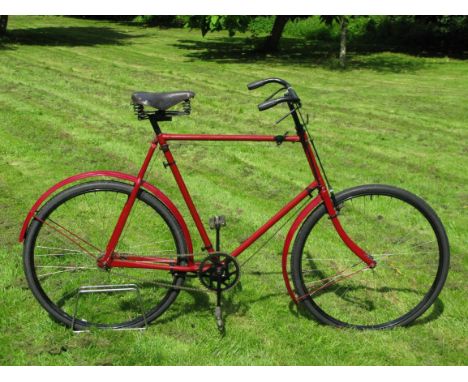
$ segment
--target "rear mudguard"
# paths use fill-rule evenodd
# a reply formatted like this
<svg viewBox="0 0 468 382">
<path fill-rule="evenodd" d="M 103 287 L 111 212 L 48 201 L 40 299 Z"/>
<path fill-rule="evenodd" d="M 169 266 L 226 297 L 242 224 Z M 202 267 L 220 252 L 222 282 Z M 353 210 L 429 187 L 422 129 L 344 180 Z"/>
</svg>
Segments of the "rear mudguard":
<svg viewBox="0 0 468 382">
<path fill-rule="evenodd" d="M 291 226 L 286 236 L 283 248 L 282 261 L 282 271 L 283 277 L 287 291 L 293 301 L 297 304 L 298 302 L 296 295 L 291 285 L 288 269 L 288 263 L 289 249 L 296 232 L 299 228 L 303 222 L 322 201 L 321 196 L 317 196 L 305 206 L 298 215 Z"/>
<path fill-rule="evenodd" d="M 77 174 L 65 179 L 56 184 L 42 194 L 32 207 L 25 219 L 19 237 L 19 241 L 23 242 L 30 223 L 36 212 L 53 193 L 69 184 L 76 182 L 83 179 L 104 177 L 114 179 L 128 181 L 134 183 L 138 180 L 136 176 L 114 171 L 93 171 Z M 182 229 L 187 245 L 188 252 L 193 254 L 193 247 L 190 233 L 183 217 L 177 208 L 164 193 L 153 185 L 144 181 L 143 180 L 141 187 L 152 194 L 162 202 L 170 211 L 174 216 Z"/>
</svg>

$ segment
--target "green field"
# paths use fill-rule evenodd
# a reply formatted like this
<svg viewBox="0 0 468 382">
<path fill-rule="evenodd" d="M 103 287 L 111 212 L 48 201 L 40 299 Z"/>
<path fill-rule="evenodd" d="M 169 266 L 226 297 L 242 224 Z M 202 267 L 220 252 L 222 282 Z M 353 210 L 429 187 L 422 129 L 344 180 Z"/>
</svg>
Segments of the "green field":
<svg viewBox="0 0 468 382">
<path fill-rule="evenodd" d="M 385 52 L 351 54 L 347 70 L 339 70 L 337 60 L 316 43 L 301 47 L 296 39 L 285 36 L 281 55 L 265 56 L 251 54 L 243 35 L 229 39 L 225 33 L 214 33 L 203 39 L 196 30 L 144 28 L 132 25 L 58 17 L 10 17 L 8 39 L 0 42 L 0 327 L 0 365 L 430 365 L 465 365 L 468 358 L 467 285 L 468 257 L 466 253 L 468 221 L 464 214 L 468 205 L 467 173 L 468 63 L 462 60 L 414 56 Z M 163 126 L 167 131 L 180 133 L 281 134 L 294 131 L 288 120 L 273 128 L 272 124 L 286 112 L 280 107 L 259 114 L 256 107 L 273 89 L 248 92 L 246 83 L 273 75 L 288 80 L 298 92 L 310 117 L 310 128 L 335 191 L 366 183 L 389 183 L 419 194 L 434 207 L 446 227 L 451 246 L 451 267 L 445 288 L 431 309 L 410 327 L 374 332 L 340 330 L 320 325 L 297 310 L 286 293 L 281 274 L 281 249 L 287 225 L 243 267 L 242 287 L 226 294 L 227 332 L 223 338 L 218 334 L 213 316 L 214 298 L 205 294 L 182 292 L 170 310 L 144 332 L 98 332 L 75 334 L 51 320 L 29 291 L 22 270 L 21 247 L 17 239 L 24 218 L 37 197 L 51 185 L 75 173 L 97 169 L 110 169 L 136 174 L 153 134 L 148 122 L 137 122 L 130 105 L 130 94 L 136 90 L 163 91 L 190 89 L 196 93 L 191 117 L 181 117 Z M 222 233 L 223 250 L 232 250 L 311 180 L 299 145 L 215 143 L 173 144 L 173 153 L 205 223 L 211 215 L 225 214 L 228 224 Z M 170 172 L 163 169 L 161 153 L 157 154 L 149 181 L 158 185 L 186 213 Z M 195 249 L 203 246 L 190 223 Z M 242 256 L 246 259 L 264 244 L 263 240 Z"/>
</svg>

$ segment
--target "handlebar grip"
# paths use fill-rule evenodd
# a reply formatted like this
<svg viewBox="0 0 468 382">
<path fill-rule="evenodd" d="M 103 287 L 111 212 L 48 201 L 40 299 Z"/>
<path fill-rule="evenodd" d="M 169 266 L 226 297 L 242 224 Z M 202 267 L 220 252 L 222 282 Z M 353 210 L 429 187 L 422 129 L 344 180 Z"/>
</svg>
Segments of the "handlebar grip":
<svg viewBox="0 0 468 382">
<path fill-rule="evenodd" d="M 268 79 L 259 80 L 248 84 L 247 87 L 249 90 L 253 90 L 265 85 L 269 83 L 277 83 L 282 85 L 287 88 L 290 87 L 289 83 L 286 81 L 279 78 L 266 78 Z"/>
<path fill-rule="evenodd" d="M 268 100 L 258 105 L 258 107 L 259 111 L 263 111 L 275 106 L 280 103 L 287 101 L 287 99 L 286 97 L 282 97 L 280 98 Z"/>
<path fill-rule="evenodd" d="M 258 88 L 264 85 L 265 85 L 267 80 L 258 80 L 260 81 L 255 81 L 251 83 L 248 84 L 247 87 L 249 90 L 253 90 Z"/>
</svg>

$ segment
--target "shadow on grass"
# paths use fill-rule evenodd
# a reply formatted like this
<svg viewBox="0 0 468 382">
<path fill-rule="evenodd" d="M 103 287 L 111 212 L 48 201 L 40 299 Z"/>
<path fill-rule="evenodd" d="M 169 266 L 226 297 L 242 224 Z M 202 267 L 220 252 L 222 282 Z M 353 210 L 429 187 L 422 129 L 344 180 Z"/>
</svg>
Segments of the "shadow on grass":
<svg viewBox="0 0 468 382">
<path fill-rule="evenodd" d="M 12 50 L 12 49 L 8 44 L 9 40 L 7 36 L 3 36 L 5 37 L 0 37 L 0 50 Z"/>
<path fill-rule="evenodd" d="M 317 292 L 313 294 L 315 298 L 321 295 L 332 294 L 343 300 L 343 303 L 348 303 L 355 307 L 360 307 L 363 313 L 366 309 L 369 313 L 376 309 L 374 300 L 365 298 L 349 297 L 355 292 L 361 290 L 365 291 L 373 289 L 362 285 L 353 286 L 349 285 L 343 291 L 343 287 L 337 283 L 331 285 L 324 289 L 317 289 Z M 407 326 L 410 326 L 424 324 L 437 319 L 442 313 L 444 309 L 444 305 L 438 297 L 433 304 L 432 309 L 430 314 L 418 319 L 412 323 Z M 296 305 L 292 300 L 288 307 L 292 313 L 297 316 L 300 315 L 307 318 L 312 318 L 311 314 L 303 304 Z M 323 272 L 319 271 L 316 263 L 309 252 L 306 252 L 306 258 L 311 265 L 312 269 L 316 270 L 315 277 L 318 281 L 327 279 L 330 277 Z M 417 293 L 417 291 L 410 288 L 380 287 L 375 290 L 375 292 L 386 293 L 398 292 L 411 293 Z M 338 320 L 344 318 L 337 317 Z M 340 289 L 343 292 L 339 293 Z"/>
<path fill-rule="evenodd" d="M 423 316 L 419 318 L 409 325 L 408 324 L 409 327 L 414 326 L 422 325 L 430 322 L 435 320 L 441 316 L 444 311 L 444 305 L 441 299 L 437 298 L 434 302 L 432 306 L 429 310 L 427 314 L 427 311 Z"/>
<path fill-rule="evenodd" d="M 440 298 L 437 298 L 429 310 L 429 315 L 426 311 L 425 315 L 424 315 L 408 325 L 407 327 L 422 325 L 426 324 L 439 318 L 442 314 L 444 310 L 444 305 Z M 293 300 L 289 304 L 289 309 L 291 313 L 297 317 L 301 316 L 305 318 L 314 320 L 318 324 L 322 324 L 311 316 L 311 314 L 302 304 L 296 305 Z"/>
<path fill-rule="evenodd" d="M 241 294 L 243 290 L 241 281 L 232 289 L 228 290 L 222 294 L 222 315 L 226 325 L 226 330 L 229 330 L 229 317 L 232 316 L 241 317 L 246 315 L 250 308 L 251 304 L 255 303 L 259 303 L 271 298 L 277 297 L 279 295 L 284 295 L 284 291 L 264 295 L 259 298 L 248 301 L 236 298 Z M 163 324 L 177 319 L 181 319 L 184 315 L 193 313 L 194 312 L 206 312 L 213 317 L 213 328 L 217 327 L 216 326 L 214 315 L 215 305 L 215 299 L 211 300 L 208 293 L 204 292 L 187 291 L 187 292 L 193 300 L 191 303 L 184 303 L 184 305 L 172 310 L 167 311 L 162 318 L 156 320 L 158 324 Z"/>
<path fill-rule="evenodd" d="M 212 61 L 220 63 L 252 64 L 261 61 L 267 63 L 282 65 L 289 65 L 325 68 L 329 70 L 341 70 L 347 71 L 359 69 L 366 69 L 381 72 L 413 72 L 424 68 L 427 64 L 419 58 L 406 54 L 400 54 L 384 52 L 378 53 L 374 51 L 364 51 L 357 54 L 352 52 L 348 54 L 346 68 L 342 69 L 336 55 L 338 48 L 331 44 L 313 42 L 295 38 L 283 38 L 281 50 L 272 54 L 260 52 L 257 48 L 259 44 L 259 40 L 248 38 L 234 37 L 232 38 L 221 38 L 202 40 L 178 40 L 173 46 L 185 51 L 185 56 L 193 61 L 199 60 Z"/>
<path fill-rule="evenodd" d="M 192 303 L 188 303 L 184 302 L 183 306 L 179 305 L 176 309 L 170 309 L 160 318 L 155 321 L 159 324 L 162 324 L 170 322 L 176 319 L 179 319 L 185 315 L 190 314 L 194 312 L 204 312 L 209 310 L 212 305 L 209 296 L 207 292 L 201 291 L 193 291 L 187 290 L 183 292 L 188 294 L 192 299 Z M 213 307 L 214 310 L 214 304 Z"/>
<path fill-rule="evenodd" d="M 7 36 L 0 40 L 0 49 L 11 49 L 10 44 L 15 44 L 41 46 L 85 46 L 108 45 L 121 45 L 125 44 L 125 40 L 139 36 L 127 34 L 108 27 L 43 27 L 41 28 L 35 28 L 13 29 L 9 30 Z"/>
</svg>

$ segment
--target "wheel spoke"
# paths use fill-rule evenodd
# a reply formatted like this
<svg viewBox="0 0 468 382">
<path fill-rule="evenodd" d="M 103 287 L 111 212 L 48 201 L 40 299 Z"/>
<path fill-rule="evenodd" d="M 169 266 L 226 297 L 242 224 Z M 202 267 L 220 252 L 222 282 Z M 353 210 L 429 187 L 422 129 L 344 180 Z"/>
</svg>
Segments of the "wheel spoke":
<svg viewBox="0 0 468 382">
<path fill-rule="evenodd" d="M 41 224 L 32 225 L 26 239 L 34 244 L 34 248 L 24 255 L 31 266 L 31 272 L 27 271 L 28 283 L 38 286 L 33 291 L 46 309 L 57 313 L 53 316 L 70 327 L 75 311 L 76 302 L 79 298 L 79 306 L 74 327 L 83 328 L 90 326 L 115 327 L 140 326 L 162 314 L 176 298 L 176 290 L 182 287 L 183 281 L 180 276 L 165 270 L 155 270 L 150 272 L 146 269 L 121 267 L 104 270 L 98 267 L 96 261 L 103 253 L 124 205 L 132 189 L 132 185 L 110 181 L 101 181 L 79 184 L 53 197 L 40 211 L 45 218 L 35 217 Z M 139 224 L 128 224 L 120 237 L 115 252 L 115 256 L 126 254 L 151 261 L 151 257 L 169 259 L 174 255 L 174 263 L 183 262 L 185 244 L 175 219 L 161 202 L 143 190 L 138 195 L 133 208 L 133 220 Z M 81 293 L 84 286 L 96 287 L 111 286 L 107 293 Z M 118 288 L 129 284 L 136 284 L 137 288 Z"/>
<path fill-rule="evenodd" d="M 50 249 L 63 251 L 68 252 L 84 253 L 86 253 L 75 249 L 62 248 L 58 247 L 53 247 L 43 246 L 37 245 L 36 248 Z"/>
<path fill-rule="evenodd" d="M 87 249 L 80 244 L 79 240 L 87 244 L 88 242 L 77 235 L 71 232 L 71 231 L 64 228 L 60 225 L 54 222 L 50 219 L 48 219 L 52 222 L 50 223 L 41 219 L 36 216 L 35 219 L 46 225 L 50 228 L 57 232 L 59 234 L 65 237 L 81 249 L 88 255 L 93 258 L 97 258 L 98 257 L 87 250 Z M 63 229 L 63 230 L 59 229 L 53 225 L 57 225 L 59 227 Z"/>
<path fill-rule="evenodd" d="M 423 302 L 430 298 L 437 284 L 443 282 L 448 268 L 448 253 L 443 253 L 441 244 L 446 237 L 434 228 L 439 226 L 433 213 L 427 209 L 426 205 L 405 191 L 387 186 L 370 186 L 353 189 L 336 197 L 341 207 L 339 215 L 340 222 L 347 234 L 377 261 L 376 267 L 369 273 L 370 267 L 358 270 L 352 266 L 355 260 L 330 223 L 325 210 L 317 210 L 310 215 L 297 235 L 292 256 L 292 273 L 299 300 L 322 322 L 340 326 L 355 326 L 369 328 L 392 326 L 419 316 L 427 306 Z M 439 266 L 445 267 L 440 273 Z"/>
<path fill-rule="evenodd" d="M 58 271 L 41 274 L 38 275 L 39 278 L 43 278 L 51 275 L 69 272 L 73 272 L 85 270 L 95 270 L 95 268 L 89 267 L 62 267 L 56 266 L 58 267 L 46 266 L 37 266 L 36 268 L 56 268 L 63 269 Z"/>
</svg>

